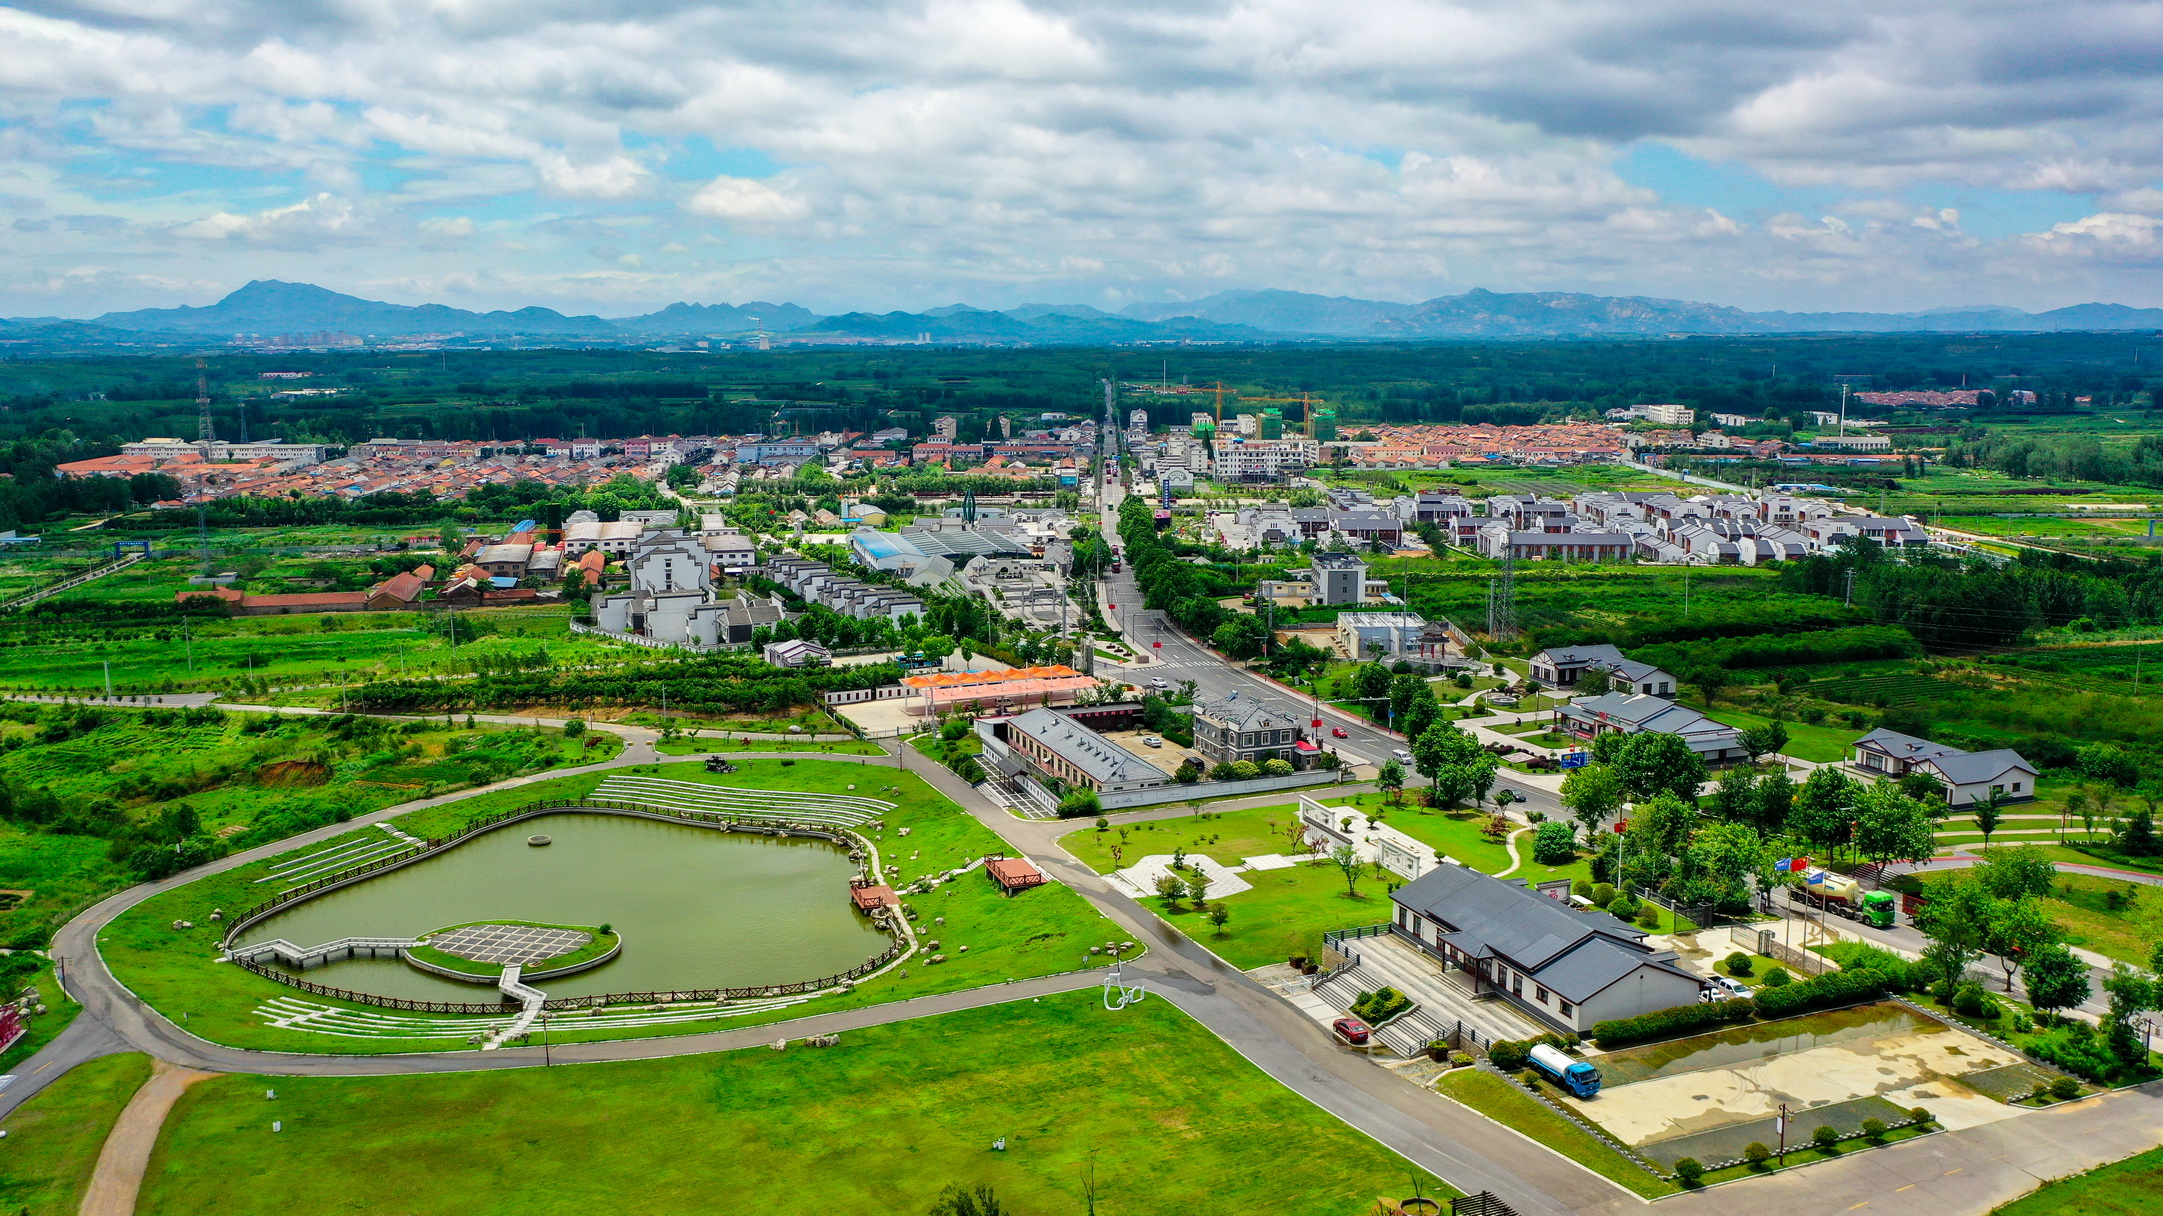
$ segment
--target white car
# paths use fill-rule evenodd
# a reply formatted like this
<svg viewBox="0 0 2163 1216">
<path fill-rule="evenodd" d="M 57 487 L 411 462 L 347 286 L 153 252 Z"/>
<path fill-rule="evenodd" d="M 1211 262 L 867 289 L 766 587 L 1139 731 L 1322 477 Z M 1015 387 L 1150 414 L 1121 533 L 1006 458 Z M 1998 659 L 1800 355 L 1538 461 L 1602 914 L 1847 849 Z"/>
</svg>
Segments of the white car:
<svg viewBox="0 0 2163 1216">
<path fill-rule="evenodd" d="M 1152 688 L 1163 689 L 1167 689 L 1171 686 L 1165 678 L 1151 678 L 1148 683 Z"/>
<path fill-rule="evenodd" d="M 1701 997 L 1703 1001 L 1713 1001 L 1745 997 L 1749 995 L 1748 987 L 1727 976 L 1714 975 L 1706 979 Z"/>
<path fill-rule="evenodd" d="M 1153 735 L 1144 735 L 1141 741 L 1146 745 L 1155 748 L 1163 746 L 1163 738 Z"/>
<path fill-rule="evenodd" d="M 1400 748 L 1393 751 L 1393 757 L 1399 762 L 1405 764 L 1410 764 L 1415 763 L 1415 758 L 1409 751 Z"/>
</svg>

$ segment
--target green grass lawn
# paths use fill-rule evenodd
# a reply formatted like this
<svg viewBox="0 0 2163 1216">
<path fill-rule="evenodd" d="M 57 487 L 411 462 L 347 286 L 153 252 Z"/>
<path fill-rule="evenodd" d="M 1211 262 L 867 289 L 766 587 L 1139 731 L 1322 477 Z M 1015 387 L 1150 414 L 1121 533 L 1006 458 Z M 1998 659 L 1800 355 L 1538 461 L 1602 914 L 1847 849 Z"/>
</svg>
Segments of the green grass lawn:
<svg viewBox="0 0 2163 1216">
<path fill-rule="evenodd" d="M 152 1063 L 146 1054 L 109 1055 L 77 1065 L 5 1119 L 7 1138 L 0 1145 L 0 1210 L 31 1216 L 75 1216 L 107 1133 L 131 1097 L 149 1075 Z"/>
<path fill-rule="evenodd" d="M 1680 1187 L 1646 1170 L 1607 1144 L 1501 1078 L 1479 1069 L 1462 1067 L 1445 1074 L 1437 1083 L 1437 1091 L 1523 1134 L 1529 1138 L 1649 1200 L 1676 1193 Z"/>
<path fill-rule="evenodd" d="M 2075 1176 L 2050 1181 L 2021 1198 L 1993 1210 L 1990 1216 L 2145 1216 L 2163 1209 L 2163 1148 L 2156 1148 Z"/>
<path fill-rule="evenodd" d="M 289 987 L 215 961 L 219 932 L 208 916 L 215 907 L 233 912 L 261 901 L 267 892 L 252 881 L 267 874 L 273 859 L 204 878 L 156 896 L 117 918 L 100 938 L 100 951 L 117 977 L 139 996 L 177 1020 L 185 1012 L 191 1032 L 228 1045 L 291 1051 L 383 1052 L 442 1049 L 442 1040 L 347 1039 L 267 1026 L 255 1011 L 266 998 L 299 995 Z M 557 1024 L 556 1041 L 687 1033 L 864 1006 L 1090 966 L 1089 948 L 1124 936 L 1072 889 L 1056 882 L 1009 899 L 976 873 L 962 879 L 908 899 L 932 935 L 969 944 L 971 951 L 934 966 L 919 962 L 866 981 L 846 993 L 765 1015 L 637 1030 L 573 1030 Z M 884 858 L 902 866 L 899 887 L 922 875 L 954 868 L 1007 846 L 994 834 L 912 774 L 828 761 L 772 759 L 741 762 L 737 774 L 710 774 L 694 763 L 641 766 L 621 772 L 742 788 L 854 792 L 897 802 L 880 844 Z M 588 774 L 489 793 L 400 816 L 398 826 L 418 836 L 446 836 L 482 815 L 551 798 L 575 797 L 591 791 L 605 774 Z M 175 920 L 193 921 L 195 929 L 173 930 Z M 931 931 L 932 917 L 945 917 L 948 925 Z"/>
<path fill-rule="evenodd" d="M 388 1078 L 279 1078 L 277 1101 L 265 1102 L 261 1078 L 226 1076 L 199 1083 L 175 1106 L 145 1180 L 142 1209 L 172 1216 L 331 1213 L 606 1211 L 610 1213 L 924 1211 L 946 1185 L 990 1186 L 1011 1212 L 1084 1212 L 1083 1185 L 1092 1170 L 1103 1212 L 1346 1216 L 1371 1210 L 1378 1195 L 1405 1195 L 1415 1168 L 1279 1085 L 1160 998 L 1110 1014 L 1091 991 L 848 1032 L 833 1049 L 756 1050 L 639 1062 Z M 235 1185 L 235 1179 L 271 1177 L 277 1185 Z M 1428 1177 L 1428 1194 L 1454 1192 Z"/>
<path fill-rule="evenodd" d="M 2044 907 L 2065 932 L 2067 942 L 2125 962 L 2146 966 L 2151 959 L 2152 943 L 2163 936 L 2163 892 L 2151 886 L 2093 876 L 2061 873 L 2054 881 L 2054 895 L 2044 898 Z M 2114 904 L 2107 896 L 2115 891 L 2125 902 Z"/>
<path fill-rule="evenodd" d="M 1790 721 L 1784 724 L 1790 738 L 1782 753 L 1794 758 L 1819 763 L 1827 763 L 1847 760 L 1852 753 L 1852 742 L 1866 732 Z M 1709 712 L 1707 716 L 1724 724 L 1746 729 L 1762 726 L 1768 722 L 1768 718 L 1741 710 L 1719 707 Z"/>
<path fill-rule="evenodd" d="M 1402 878 L 1370 865 L 1362 868 L 1354 896 L 1339 869 L 1326 861 L 1287 869 L 1243 872 L 1240 876 L 1254 888 L 1222 898 L 1229 918 L 1221 930 L 1207 922 L 1187 901 L 1167 910 L 1160 899 L 1149 902 L 1174 925 L 1243 969 L 1315 953 L 1326 931 L 1376 923 L 1389 918 L 1388 886 Z M 1143 856 L 1165 854 L 1205 855 L 1225 866 L 1238 866 L 1243 858 L 1268 854 L 1297 855 L 1303 851 L 1294 832 L 1297 810 L 1290 805 L 1230 811 L 1120 825 L 1101 831 L 1085 825 L 1061 837 L 1062 846 L 1101 874 L 1133 864 Z M 1388 809 L 1383 822 L 1474 868 L 1493 873 L 1510 866 L 1507 850 L 1479 833 L 1486 815 L 1466 810 L 1430 810 L 1409 805 Z M 1526 863 L 1509 876 L 1537 880 L 1589 876 L 1589 865 L 1583 859 L 1558 868 L 1530 863 L 1530 836 L 1518 841 Z M 1379 810 L 1385 796 L 1369 793 L 1332 802 Z"/>
</svg>

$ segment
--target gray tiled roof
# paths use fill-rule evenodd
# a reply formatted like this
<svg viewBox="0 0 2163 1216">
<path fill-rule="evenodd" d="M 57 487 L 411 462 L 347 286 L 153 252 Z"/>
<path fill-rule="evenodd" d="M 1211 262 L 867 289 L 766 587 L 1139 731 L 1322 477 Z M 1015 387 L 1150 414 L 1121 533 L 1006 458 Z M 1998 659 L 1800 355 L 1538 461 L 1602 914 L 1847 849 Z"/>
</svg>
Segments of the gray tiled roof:
<svg viewBox="0 0 2163 1216">
<path fill-rule="evenodd" d="M 1402 887 L 1390 897 L 1403 906 L 1456 928 L 1442 939 L 1472 957 L 1498 957 L 1569 1001 L 1581 1003 L 1638 968 L 1650 965 L 1690 978 L 1672 964 L 1673 953 L 1653 953 L 1642 944 L 1646 934 L 1604 913 L 1578 911 L 1514 883 L 1499 880 L 1465 867 L 1444 865 Z"/>
<path fill-rule="evenodd" d="M 2016 767 L 2032 773 L 2036 771 L 2019 753 L 2010 749 L 1996 749 L 1977 753 L 1960 753 L 1932 758 L 1931 762 L 1949 783 L 1957 786 L 1991 782 Z"/>
<path fill-rule="evenodd" d="M 1148 760 L 1130 751 L 1065 714 L 1045 708 L 1036 708 L 1014 717 L 1008 724 L 1008 730 L 1030 735 L 1099 782 L 1122 783 L 1165 780 L 1165 773 Z"/>
</svg>

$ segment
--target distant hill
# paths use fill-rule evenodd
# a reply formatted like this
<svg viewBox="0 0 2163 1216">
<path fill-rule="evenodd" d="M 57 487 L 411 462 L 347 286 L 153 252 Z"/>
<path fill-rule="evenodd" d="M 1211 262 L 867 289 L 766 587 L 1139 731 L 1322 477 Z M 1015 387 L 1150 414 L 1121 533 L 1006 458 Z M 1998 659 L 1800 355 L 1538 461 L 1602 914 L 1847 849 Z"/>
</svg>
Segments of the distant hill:
<svg viewBox="0 0 2163 1216">
<path fill-rule="evenodd" d="M 1966 305 L 1911 313 L 1751 311 L 1687 300 L 1561 292 L 1501 293 L 1478 289 L 1410 304 L 1271 289 L 1227 291 L 1192 301 L 1135 303 L 1115 314 L 1084 304 L 1032 303 L 1001 311 L 957 303 L 916 312 L 818 314 L 793 303 L 696 304 L 680 301 L 652 313 L 607 319 L 540 308 L 478 312 L 437 305 L 407 306 L 367 300 L 308 284 L 263 280 L 249 283 L 213 305 L 111 312 L 87 322 L 50 317 L 0 319 L 0 334 L 11 343 L 79 347 L 172 342 L 181 335 L 222 343 L 236 334 L 270 336 L 328 331 L 388 338 L 453 332 L 467 337 L 623 341 L 694 334 L 737 335 L 760 331 L 810 338 L 918 340 L 1087 346 L 1163 341 L 1246 342 L 1294 339 L 1415 340 L 1804 333 L 2039 332 L 2163 329 L 2163 309 L 2090 302 L 2037 314 L 1999 305 Z"/>
<path fill-rule="evenodd" d="M 93 322 L 107 328 L 130 331 L 229 335 L 239 333 L 268 335 L 330 331 L 359 334 L 398 335 L 457 332 L 470 334 L 615 335 L 615 327 L 596 316 L 568 317 L 553 310 L 537 307 L 481 313 L 438 305 L 405 306 L 365 300 L 312 285 L 260 279 L 249 283 L 212 305 L 106 313 Z"/>
<path fill-rule="evenodd" d="M 772 332 L 788 332 L 800 329 L 817 320 L 817 314 L 792 303 L 775 304 L 763 301 L 752 301 L 742 305 L 674 303 L 659 311 L 641 316 L 612 318 L 609 322 L 622 332 L 640 334 L 725 333 L 744 332 L 762 329 Z"/>
</svg>

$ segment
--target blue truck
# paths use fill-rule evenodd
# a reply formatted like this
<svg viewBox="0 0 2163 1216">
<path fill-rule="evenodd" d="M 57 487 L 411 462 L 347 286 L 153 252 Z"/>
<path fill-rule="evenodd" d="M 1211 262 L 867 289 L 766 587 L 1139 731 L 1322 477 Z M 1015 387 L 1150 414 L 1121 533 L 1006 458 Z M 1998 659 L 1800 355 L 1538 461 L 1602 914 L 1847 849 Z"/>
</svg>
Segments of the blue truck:
<svg viewBox="0 0 2163 1216">
<path fill-rule="evenodd" d="M 1527 1055 L 1528 1062 L 1541 1073 L 1579 1098 L 1590 1098 L 1598 1093 L 1601 1083 L 1600 1075 L 1593 1065 L 1584 1061 L 1573 1060 L 1561 1051 L 1547 1044 L 1538 1044 Z"/>
</svg>

